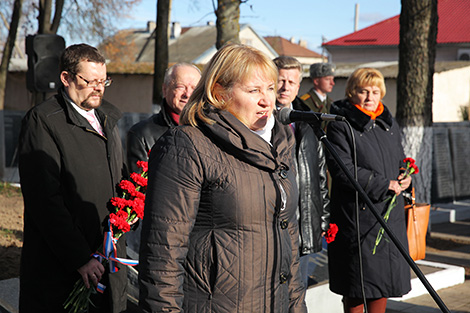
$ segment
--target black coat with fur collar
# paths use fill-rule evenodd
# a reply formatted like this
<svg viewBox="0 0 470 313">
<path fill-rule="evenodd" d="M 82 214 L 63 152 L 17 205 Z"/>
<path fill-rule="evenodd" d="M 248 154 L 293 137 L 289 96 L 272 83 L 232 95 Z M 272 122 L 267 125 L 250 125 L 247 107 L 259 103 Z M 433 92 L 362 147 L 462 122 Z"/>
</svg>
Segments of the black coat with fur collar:
<svg viewBox="0 0 470 313">
<path fill-rule="evenodd" d="M 398 178 L 404 157 L 399 128 L 388 109 L 384 106 L 384 112 L 374 120 L 346 100 L 334 102 L 330 113 L 345 116 L 352 127 L 352 133 L 345 122 L 333 122 L 328 125 L 327 134 L 329 140 L 350 172 L 354 175 L 354 142 L 357 153 L 357 180 L 382 216 L 386 213 L 392 194 L 388 189 L 390 181 Z M 329 264 L 330 288 L 333 292 L 350 297 L 361 298 L 360 273 L 356 229 L 355 190 L 334 160 L 328 155 L 328 167 L 332 177 L 331 204 L 331 222 L 338 225 L 339 231 L 335 241 L 329 245 Z M 406 262 L 391 240 L 385 235 L 378 246 L 376 253 L 372 254 L 378 232 L 381 227 L 368 207 L 359 198 L 359 216 L 365 290 L 366 298 L 399 297 L 410 291 L 410 271 Z M 388 225 L 406 248 L 407 244 L 403 197 L 398 195 L 396 207 L 391 212 Z"/>
</svg>

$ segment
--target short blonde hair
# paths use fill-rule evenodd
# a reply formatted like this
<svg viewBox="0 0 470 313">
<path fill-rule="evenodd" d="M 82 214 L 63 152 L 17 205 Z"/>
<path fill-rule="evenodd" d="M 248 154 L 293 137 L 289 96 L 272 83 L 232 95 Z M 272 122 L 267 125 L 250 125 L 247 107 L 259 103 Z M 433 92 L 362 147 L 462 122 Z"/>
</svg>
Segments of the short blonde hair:
<svg viewBox="0 0 470 313">
<path fill-rule="evenodd" d="M 272 80 L 275 87 L 278 77 L 278 71 L 272 60 L 267 57 L 264 53 L 252 47 L 239 44 L 227 44 L 217 51 L 203 70 L 201 78 L 190 98 L 189 102 L 184 108 L 180 117 L 180 124 L 188 124 L 193 126 L 197 125 L 197 117 L 203 122 L 209 124 L 214 122 L 206 116 L 205 110 L 209 104 L 220 110 L 226 110 L 230 101 L 224 101 L 215 91 L 217 83 L 228 95 L 235 83 L 242 83 L 249 79 L 254 73 L 256 69 L 265 74 L 267 78 Z"/>
<path fill-rule="evenodd" d="M 379 88 L 381 92 L 381 99 L 385 96 L 386 90 L 384 78 L 381 72 L 376 69 L 372 68 L 358 68 L 351 74 L 347 81 L 345 95 L 349 100 L 357 94 L 357 89 L 369 86 L 375 86 Z"/>
</svg>

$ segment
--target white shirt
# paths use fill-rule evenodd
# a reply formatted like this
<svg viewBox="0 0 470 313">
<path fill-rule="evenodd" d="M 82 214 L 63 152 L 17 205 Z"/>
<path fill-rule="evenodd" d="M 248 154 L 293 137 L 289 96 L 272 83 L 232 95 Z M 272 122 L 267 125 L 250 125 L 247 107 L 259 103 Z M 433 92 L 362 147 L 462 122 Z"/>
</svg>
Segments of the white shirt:
<svg viewBox="0 0 470 313">
<path fill-rule="evenodd" d="M 326 95 L 322 95 L 318 92 L 315 90 L 314 91 L 319 98 L 322 102 L 326 102 L 325 101 L 327 97 Z"/>
<path fill-rule="evenodd" d="M 251 131 L 255 133 L 258 135 L 271 145 L 272 129 L 273 128 L 275 123 L 275 119 L 273 115 L 271 115 L 271 116 L 268 120 L 264 128 L 260 130 L 254 131 L 253 130 Z"/>
</svg>

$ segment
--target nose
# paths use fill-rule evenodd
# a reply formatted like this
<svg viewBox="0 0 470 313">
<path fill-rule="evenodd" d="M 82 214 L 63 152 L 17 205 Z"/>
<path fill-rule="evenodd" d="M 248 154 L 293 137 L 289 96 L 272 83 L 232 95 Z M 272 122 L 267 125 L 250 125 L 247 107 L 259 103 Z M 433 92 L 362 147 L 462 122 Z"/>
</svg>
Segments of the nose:
<svg viewBox="0 0 470 313">
<path fill-rule="evenodd" d="M 258 103 L 261 107 L 268 107 L 274 104 L 276 97 L 275 93 L 266 91 L 262 92 L 262 95 Z"/>
<path fill-rule="evenodd" d="M 183 95 L 182 94 L 183 98 L 189 98 L 191 95 L 194 89 L 190 87 L 186 87 L 184 90 Z"/>
<path fill-rule="evenodd" d="M 98 85 L 93 87 L 94 90 L 97 91 L 103 92 L 105 88 L 104 85 L 105 84 L 98 84 Z"/>
</svg>

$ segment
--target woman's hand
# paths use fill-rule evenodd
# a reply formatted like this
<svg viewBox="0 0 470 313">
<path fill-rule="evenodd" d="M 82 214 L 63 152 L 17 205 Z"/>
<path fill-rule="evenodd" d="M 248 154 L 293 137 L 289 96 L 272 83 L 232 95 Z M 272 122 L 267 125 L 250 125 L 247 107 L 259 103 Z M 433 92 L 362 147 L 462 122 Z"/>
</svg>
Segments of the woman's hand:
<svg viewBox="0 0 470 313">
<path fill-rule="evenodd" d="M 411 176 L 409 176 L 404 179 L 403 178 L 403 174 L 401 174 L 398 178 L 398 180 L 391 180 L 389 186 L 389 190 L 393 191 L 394 193 L 398 195 L 399 194 L 410 186 L 411 182 Z"/>
<path fill-rule="evenodd" d="M 409 176 L 404 179 L 403 180 L 403 176 L 405 175 L 401 174 L 400 174 L 398 178 L 398 181 L 402 188 L 402 190 L 404 190 L 408 189 L 410 185 L 412 180 L 411 175 L 407 175 Z"/>
<path fill-rule="evenodd" d="M 396 180 L 391 180 L 389 186 L 389 190 L 393 191 L 394 193 L 398 195 L 399 194 L 404 190 L 400 185 L 400 183 Z"/>
</svg>

